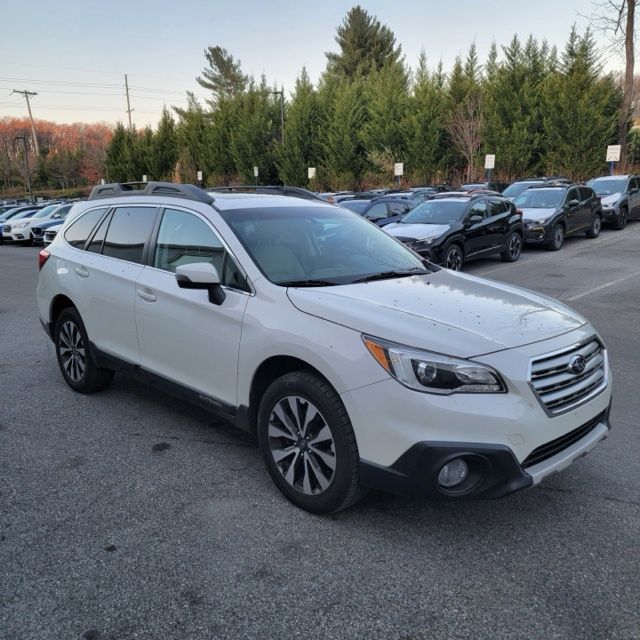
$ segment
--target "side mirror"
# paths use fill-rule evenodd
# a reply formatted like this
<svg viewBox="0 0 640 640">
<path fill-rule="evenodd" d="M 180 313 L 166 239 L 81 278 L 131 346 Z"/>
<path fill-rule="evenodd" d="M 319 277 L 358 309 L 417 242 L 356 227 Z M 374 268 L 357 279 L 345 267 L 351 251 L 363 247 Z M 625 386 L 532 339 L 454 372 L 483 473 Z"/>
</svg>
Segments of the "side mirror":
<svg viewBox="0 0 640 640">
<path fill-rule="evenodd" d="M 579 205 L 580 204 L 579 200 L 575 199 L 573 199 L 568 202 L 568 206 L 570 207 L 574 207 Z"/>
<path fill-rule="evenodd" d="M 475 215 L 471 215 L 468 220 L 470 224 L 476 224 L 482 222 L 484 218 L 480 215 L 476 214 Z"/>
<path fill-rule="evenodd" d="M 636 187 L 629 189 L 629 194 L 631 195 L 635 194 L 639 192 L 639 189 Z"/>
<path fill-rule="evenodd" d="M 220 278 L 216 268 L 210 263 L 203 262 L 199 263 L 193 263 L 177 266 L 175 276 L 178 286 L 185 289 L 198 289 L 207 290 L 209 294 L 209 301 L 214 304 L 221 305 L 224 301 L 226 296 L 220 284 Z"/>
</svg>

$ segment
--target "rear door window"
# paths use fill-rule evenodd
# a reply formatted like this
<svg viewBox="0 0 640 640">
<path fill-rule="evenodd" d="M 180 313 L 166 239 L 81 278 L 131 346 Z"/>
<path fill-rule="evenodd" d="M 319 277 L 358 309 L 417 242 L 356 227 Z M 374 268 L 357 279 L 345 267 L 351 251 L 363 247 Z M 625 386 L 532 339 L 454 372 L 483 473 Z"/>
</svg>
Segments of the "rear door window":
<svg viewBox="0 0 640 640">
<path fill-rule="evenodd" d="M 72 221 L 64 233 L 64 237 L 69 244 L 76 248 L 82 249 L 95 226 L 107 209 L 105 208 L 101 208 L 91 210 Z"/>
<path fill-rule="evenodd" d="M 365 215 L 367 219 L 371 220 L 375 220 L 387 217 L 387 202 L 379 202 L 372 205 Z"/>
<path fill-rule="evenodd" d="M 106 235 L 102 251 L 103 255 L 135 263 L 142 263 L 144 248 L 150 237 L 155 222 L 157 211 L 156 207 L 136 207 L 130 206 L 116 208 L 111 218 Z"/>
<path fill-rule="evenodd" d="M 580 201 L 583 202 L 588 201 L 593 195 L 593 194 L 592 190 L 588 187 L 580 187 L 579 191 L 580 193 Z"/>
<path fill-rule="evenodd" d="M 487 203 L 483 200 L 479 200 L 474 202 L 471 207 L 468 215 L 469 217 L 474 216 L 480 216 L 484 219 L 487 215 Z"/>
</svg>

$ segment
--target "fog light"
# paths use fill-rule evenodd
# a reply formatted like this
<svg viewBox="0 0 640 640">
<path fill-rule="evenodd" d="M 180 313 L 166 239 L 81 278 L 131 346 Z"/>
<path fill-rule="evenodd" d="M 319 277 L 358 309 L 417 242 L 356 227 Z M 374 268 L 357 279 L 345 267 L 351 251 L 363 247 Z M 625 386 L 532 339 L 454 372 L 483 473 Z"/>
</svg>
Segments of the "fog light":
<svg viewBox="0 0 640 640">
<path fill-rule="evenodd" d="M 437 482 L 443 487 L 448 488 L 452 488 L 462 483 L 467 477 L 469 472 L 467 463 L 461 458 L 457 458 L 448 463 L 443 466 L 438 475 Z"/>
</svg>

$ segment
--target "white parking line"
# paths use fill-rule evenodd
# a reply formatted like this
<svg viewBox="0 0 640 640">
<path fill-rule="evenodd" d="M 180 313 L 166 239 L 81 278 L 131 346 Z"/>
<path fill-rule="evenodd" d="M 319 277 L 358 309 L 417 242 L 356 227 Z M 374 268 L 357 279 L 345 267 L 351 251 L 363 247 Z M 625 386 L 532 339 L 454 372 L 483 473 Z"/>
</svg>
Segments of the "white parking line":
<svg viewBox="0 0 640 640">
<path fill-rule="evenodd" d="M 576 295 L 563 299 L 568 302 L 577 300 L 585 296 L 596 292 L 619 283 L 628 279 L 632 277 L 640 275 L 640 271 L 637 271 L 617 279 L 603 284 L 591 289 Z"/>
<path fill-rule="evenodd" d="M 489 274 L 501 271 L 505 269 L 513 269 L 513 267 L 534 265 L 541 262 L 547 263 L 565 259 L 568 256 L 575 255 L 586 248 L 583 246 L 579 246 L 575 250 L 571 251 L 564 250 L 553 255 L 547 255 L 527 260 L 522 260 L 485 271 L 473 272 L 473 274 L 482 277 Z M 589 241 L 589 247 L 596 245 L 606 244 L 633 235 L 637 235 L 640 230 L 640 224 L 634 230 L 628 230 L 623 234 L 618 232 L 614 235 L 607 234 L 606 237 L 595 240 Z"/>
</svg>

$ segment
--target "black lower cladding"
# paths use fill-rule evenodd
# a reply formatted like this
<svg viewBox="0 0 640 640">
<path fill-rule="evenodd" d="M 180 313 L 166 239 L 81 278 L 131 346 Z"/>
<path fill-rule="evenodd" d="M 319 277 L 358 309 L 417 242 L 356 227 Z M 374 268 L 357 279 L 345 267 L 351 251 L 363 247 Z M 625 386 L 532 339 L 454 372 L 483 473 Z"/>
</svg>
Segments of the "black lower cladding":
<svg viewBox="0 0 640 640">
<path fill-rule="evenodd" d="M 448 442 L 421 442 L 412 446 L 390 467 L 385 467 L 361 459 L 360 473 L 362 482 L 371 488 L 402 494 L 416 494 L 432 496 L 498 498 L 532 485 L 532 478 L 521 467 L 511 449 L 502 445 L 472 444 Z M 459 457 L 463 458 L 469 469 L 468 477 L 458 486 L 447 489 L 439 485 L 437 481 L 438 475 L 445 464 Z"/>
</svg>

